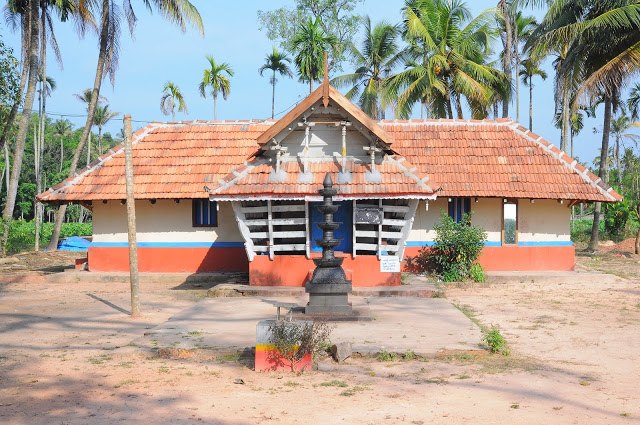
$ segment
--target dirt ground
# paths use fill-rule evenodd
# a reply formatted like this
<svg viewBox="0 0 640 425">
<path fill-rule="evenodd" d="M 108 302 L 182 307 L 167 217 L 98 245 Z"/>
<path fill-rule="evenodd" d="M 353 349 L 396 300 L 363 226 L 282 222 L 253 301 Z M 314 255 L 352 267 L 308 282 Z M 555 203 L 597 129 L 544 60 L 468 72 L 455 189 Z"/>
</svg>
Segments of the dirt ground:
<svg viewBox="0 0 640 425">
<path fill-rule="evenodd" d="M 213 353 L 205 348 L 193 351 L 169 350 L 144 351 L 129 344 L 153 327 L 201 299 L 204 289 L 155 284 L 143 284 L 143 319 L 129 319 L 129 285 L 120 283 L 54 283 L 49 274 L 72 263 L 73 254 L 26 255 L 17 262 L 0 266 L 0 423 L 17 424 L 209 423 L 214 424 L 400 424 L 614 424 L 640 423 L 640 398 L 637 387 L 640 376 L 640 258 L 609 251 L 595 257 L 578 256 L 579 270 L 608 270 L 626 278 L 563 284 L 532 282 L 523 277 L 508 283 L 449 287 L 444 291 L 447 298 L 483 326 L 498 325 L 510 345 L 510 356 L 492 355 L 485 351 L 443 352 L 432 358 L 412 359 L 353 358 L 339 365 L 326 358 L 320 361 L 319 370 L 298 375 L 287 373 L 256 373 L 247 366 L 247 359 L 235 353 Z M 30 269 L 41 270 L 36 274 L 25 272 Z"/>
</svg>

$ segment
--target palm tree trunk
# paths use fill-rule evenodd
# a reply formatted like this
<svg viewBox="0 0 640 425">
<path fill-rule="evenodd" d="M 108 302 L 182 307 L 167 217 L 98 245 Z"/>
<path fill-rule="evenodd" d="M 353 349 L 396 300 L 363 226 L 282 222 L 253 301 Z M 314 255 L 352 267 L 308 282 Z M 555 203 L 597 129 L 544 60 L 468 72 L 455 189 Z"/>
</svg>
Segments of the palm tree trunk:
<svg viewBox="0 0 640 425">
<path fill-rule="evenodd" d="M 213 96 L 214 115 L 214 120 L 217 120 L 217 96 L 215 93 Z"/>
<path fill-rule="evenodd" d="M 504 19 L 505 27 L 504 47 L 503 62 L 503 71 L 510 81 L 512 80 L 511 54 L 512 50 L 512 27 L 506 0 L 499 0 L 498 4 L 498 8 L 502 14 Z M 503 100 L 502 107 L 502 118 L 508 118 L 509 114 L 509 98 Z"/>
<path fill-rule="evenodd" d="M 616 135 L 615 144 L 615 150 L 614 154 L 616 166 L 617 174 L 617 180 L 620 185 L 622 182 L 622 174 L 620 158 L 620 135 Z"/>
<path fill-rule="evenodd" d="M 90 132 L 88 137 L 87 148 L 87 159 L 86 164 L 87 168 L 90 164 L 91 152 L 91 132 Z"/>
<path fill-rule="evenodd" d="M 520 120 L 520 81 L 518 77 L 518 72 L 520 65 L 520 58 L 518 44 L 518 29 L 515 27 L 513 32 L 514 38 L 513 43 L 515 68 L 516 98 L 516 120 L 519 124 Z"/>
<path fill-rule="evenodd" d="M 29 69 L 29 62 L 27 58 L 29 48 L 29 44 L 31 39 L 29 35 L 30 31 L 29 16 L 23 16 L 22 21 L 22 68 L 19 86 L 19 95 L 17 99 L 15 99 L 14 103 L 5 123 L 0 138 L 0 147 L 5 146 L 8 135 L 13 125 L 23 96 Z"/>
<path fill-rule="evenodd" d="M 457 116 L 458 119 L 463 119 L 463 112 L 461 103 L 460 96 L 457 92 L 455 95 L 456 108 Z"/>
<path fill-rule="evenodd" d="M 99 155 L 102 155 L 103 152 L 102 147 L 102 135 L 101 130 L 102 132 L 102 126 L 98 126 L 98 149 Z"/>
<path fill-rule="evenodd" d="M 276 82 L 275 77 L 275 70 L 273 71 L 272 82 L 272 114 L 271 118 L 273 119 L 275 114 L 275 86 Z"/>
<path fill-rule="evenodd" d="M 7 144 L 3 146 L 5 158 L 5 176 L 6 192 L 10 191 L 9 190 L 10 170 L 10 161 L 9 148 Z"/>
<path fill-rule="evenodd" d="M 568 86 L 568 82 L 566 80 L 563 85 L 562 112 L 561 120 L 562 122 L 562 134 L 560 148 L 562 151 L 566 151 L 569 139 L 570 125 L 570 99 Z"/>
<path fill-rule="evenodd" d="M 98 102 L 100 89 L 104 74 L 105 64 L 108 44 L 108 40 L 110 35 L 109 28 L 109 0 L 102 0 L 102 10 L 100 32 L 99 52 L 91 100 L 87 109 L 88 113 L 86 123 L 78 145 L 73 156 L 69 171 L 69 177 L 74 175 L 78 166 L 79 160 L 85 145 L 89 139 L 92 124 L 94 120 L 95 109 Z M 58 209 L 51 239 L 48 250 L 56 250 L 66 211 L 66 204 L 62 204 Z"/>
<path fill-rule="evenodd" d="M 635 241 L 635 254 L 640 254 L 640 229 L 637 230 Z M 640 218 L 640 202 L 638 202 L 636 206 L 636 212 L 639 218 Z"/>
<path fill-rule="evenodd" d="M 59 136 L 61 137 L 60 142 L 60 168 L 59 172 L 62 172 L 63 167 L 64 151 L 64 138 L 63 136 Z"/>
<path fill-rule="evenodd" d="M 533 122 L 532 118 L 533 110 L 533 104 L 532 100 L 533 96 L 533 89 L 532 78 L 530 75 L 529 80 L 529 130 L 533 132 Z"/>
<path fill-rule="evenodd" d="M 34 101 L 39 63 L 38 58 L 39 26 L 38 22 L 39 0 L 29 0 L 29 17 L 31 24 L 29 51 L 29 74 L 25 99 L 21 118 L 14 148 L 13 166 L 2 217 L 3 221 L 3 229 L 2 238 L 0 242 L 2 256 L 6 255 L 6 243 L 8 238 L 9 228 L 9 222 L 13 215 L 24 152 L 25 145 L 29 122 Z"/>
<path fill-rule="evenodd" d="M 46 116 L 45 117 L 46 107 L 47 87 L 46 60 L 47 62 L 46 31 L 47 2 L 42 2 L 41 7 L 41 39 L 40 43 L 41 58 L 41 83 L 39 113 L 40 118 L 39 125 L 39 140 L 37 144 L 37 150 L 36 155 L 37 159 L 36 174 L 36 193 L 41 193 L 43 189 L 42 182 L 42 176 L 43 170 L 42 163 L 44 151 L 44 139 Z M 39 251 L 40 247 L 40 232 L 42 220 L 42 214 L 43 206 L 36 198 L 35 205 L 35 240 L 34 247 L 35 251 Z"/>
<path fill-rule="evenodd" d="M 311 94 L 313 90 L 313 80 L 310 76 L 309 81 L 309 93 Z"/>
<path fill-rule="evenodd" d="M 604 100 L 605 105 L 604 114 L 603 130 L 601 152 L 600 156 L 599 177 L 601 178 L 602 182 L 606 184 L 608 180 L 608 162 L 609 140 L 612 110 L 612 102 L 611 97 L 606 96 Z M 593 222 L 591 234 L 591 238 L 589 244 L 589 250 L 594 251 L 597 249 L 599 240 L 599 227 L 602 203 L 597 201 L 595 204 Z"/>
<path fill-rule="evenodd" d="M 571 158 L 574 158 L 574 138 L 575 134 L 573 130 L 570 133 L 570 154 Z"/>
</svg>

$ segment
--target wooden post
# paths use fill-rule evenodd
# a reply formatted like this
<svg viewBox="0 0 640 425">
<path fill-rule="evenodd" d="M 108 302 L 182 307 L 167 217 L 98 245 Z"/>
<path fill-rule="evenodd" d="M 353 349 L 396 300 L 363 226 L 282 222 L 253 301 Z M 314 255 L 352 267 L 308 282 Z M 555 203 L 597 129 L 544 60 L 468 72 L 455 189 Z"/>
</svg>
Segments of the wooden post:
<svg viewBox="0 0 640 425">
<path fill-rule="evenodd" d="M 136 224 L 136 219 L 134 193 L 134 181 L 132 151 L 132 137 L 131 116 L 128 114 L 124 116 L 124 129 L 125 137 L 124 141 L 125 163 L 126 198 L 128 233 L 129 259 L 131 295 L 131 317 L 140 317 L 139 287 L 138 260 L 137 251 Z"/>
</svg>

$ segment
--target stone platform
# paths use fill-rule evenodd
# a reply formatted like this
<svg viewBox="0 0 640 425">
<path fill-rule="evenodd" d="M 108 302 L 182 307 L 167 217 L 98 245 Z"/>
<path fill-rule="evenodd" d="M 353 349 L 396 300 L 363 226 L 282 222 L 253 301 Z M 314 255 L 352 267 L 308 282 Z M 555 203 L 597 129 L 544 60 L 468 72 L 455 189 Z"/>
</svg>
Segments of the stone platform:
<svg viewBox="0 0 640 425">
<path fill-rule="evenodd" d="M 352 297 L 349 298 L 355 308 L 367 308 L 374 320 L 355 322 L 335 322 L 331 338 L 333 343 L 351 342 L 354 352 L 369 355 L 383 351 L 401 353 L 411 351 L 420 356 L 432 355 L 443 349 L 477 349 L 481 339 L 480 329 L 447 300 L 438 298 L 388 297 Z M 276 309 L 273 304 L 274 299 L 248 297 L 205 299 L 182 311 L 164 323 L 146 332 L 145 336 L 134 341 L 134 345 L 149 348 L 166 347 L 190 349 L 195 348 L 206 348 L 224 351 L 235 351 L 255 346 L 256 325 L 259 320 L 276 318 Z M 277 302 L 289 302 L 301 305 L 306 303 L 307 297 L 278 297 Z"/>
</svg>

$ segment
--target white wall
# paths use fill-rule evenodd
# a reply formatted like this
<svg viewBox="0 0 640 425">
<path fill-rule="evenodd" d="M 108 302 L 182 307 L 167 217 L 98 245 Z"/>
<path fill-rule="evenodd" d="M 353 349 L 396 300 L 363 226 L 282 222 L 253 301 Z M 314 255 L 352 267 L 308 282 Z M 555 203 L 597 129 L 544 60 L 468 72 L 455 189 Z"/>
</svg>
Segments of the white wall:
<svg viewBox="0 0 640 425">
<path fill-rule="evenodd" d="M 519 242 L 546 242 L 559 241 L 566 242 L 570 241 L 570 208 L 566 204 L 561 204 L 554 200 L 536 200 L 532 205 L 529 200 L 520 200 L 518 204 L 518 218 Z"/>
<path fill-rule="evenodd" d="M 136 216 L 137 238 L 138 242 L 243 242 L 230 202 L 219 202 L 220 209 L 218 213 L 218 227 L 192 227 L 192 202 L 188 198 L 177 204 L 172 200 L 158 200 L 154 205 L 145 200 L 136 201 Z M 93 202 L 93 242 L 127 242 L 127 229 L 126 206 L 117 201 L 109 201 L 106 205 L 101 202 Z"/>
<path fill-rule="evenodd" d="M 528 199 L 523 199 L 518 201 L 518 242 L 570 242 L 570 211 L 566 204 L 562 205 L 554 200 L 537 200 L 532 205 Z M 472 223 L 481 227 L 487 232 L 487 242 L 501 242 L 502 216 L 501 210 L 503 203 L 502 198 L 479 198 L 477 203 L 472 197 L 471 203 Z M 435 236 L 434 225 L 438 223 L 442 211 L 448 213 L 448 198 L 444 197 L 429 202 L 429 210 L 426 212 L 424 200 L 419 203 L 412 229 L 407 240 L 425 242 L 434 240 Z"/>
</svg>

